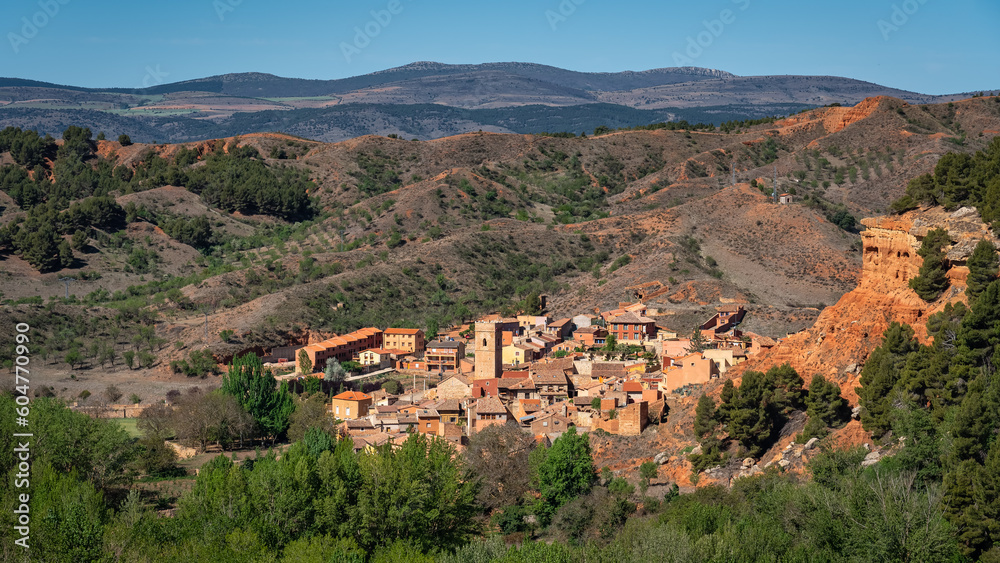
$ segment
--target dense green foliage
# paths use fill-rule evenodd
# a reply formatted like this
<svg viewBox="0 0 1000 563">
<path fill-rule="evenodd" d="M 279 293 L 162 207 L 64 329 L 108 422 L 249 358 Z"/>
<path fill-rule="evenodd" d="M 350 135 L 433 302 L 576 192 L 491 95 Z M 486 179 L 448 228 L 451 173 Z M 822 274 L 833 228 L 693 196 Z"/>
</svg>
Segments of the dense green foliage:
<svg viewBox="0 0 1000 563">
<path fill-rule="evenodd" d="M 838 426 L 847 420 L 847 403 L 841 396 L 839 386 L 827 380 L 822 374 L 814 376 L 810 384 L 805 402 L 809 419 L 800 440 L 807 440 L 814 437 L 821 438 L 827 434 L 830 427 Z"/>
<path fill-rule="evenodd" d="M 72 266 L 74 260 L 72 249 L 82 250 L 94 229 L 116 235 L 130 222 L 140 220 L 158 223 L 166 233 L 181 242 L 203 250 L 218 242 L 207 217 L 175 217 L 166 213 L 155 214 L 129 203 L 129 210 L 120 207 L 113 197 L 170 184 L 183 186 L 200 195 L 209 204 L 246 214 L 268 214 L 291 220 L 309 219 L 316 212 L 308 191 L 315 186 L 302 174 L 286 168 L 268 168 L 254 148 L 233 146 L 226 152 L 223 143 L 217 143 L 215 151 L 206 155 L 204 166 L 192 167 L 198 153 L 182 147 L 171 164 L 150 150 L 141 155 L 137 164 L 114 166 L 113 161 L 96 157 L 90 129 L 72 126 L 63 133 L 63 144 L 56 150 L 54 140 L 41 138 L 34 132 L 11 128 L 0 131 L 0 152 L 10 151 L 18 165 L 0 167 L 0 190 L 8 194 L 27 214 L 0 228 L 0 252 L 10 249 L 43 272 Z M 125 248 L 132 271 L 147 273 L 156 259 L 151 250 Z M 73 236 L 73 246 L 63 236 Z"/>
<path fill-rule="evenodd" d="M 1000 281 L 992 281 L 968 309 L 963 305 L 950 305 L 927 320 L 927 328 L 934 341 L 929 345 L 921 345 L 914 340 L 912 329 L 895 323 L 886 331 L 883 344 L 873 352 L 863 370 L 859 392 L 864 427 L 887 441 L 897 439 L 905 444 L 902 451 L 889 462 L 913 474 L 919 483 L 927 488 L 942 487 L 944 513 L 953 524 L 966 554 L 974 557 L 993 548 L 1000 540 L 1000 490 L 997 486 L 997 463 L 1000 456 L 1000 442 L 996 439 L 1000 417 L 1000 381 L 995 371 L 1000 355 Z"/>
<path fill-rule="evenodd" d="M 730 438 L 736 440 L 753 456 L 758 456 L 777 440 L 779 429 L 784 425 L 788 412 L 802 407 L 804 393 L 802 379 L 794 369 L 786 365 L 772 367 L 765 373 L 750 370 L 744 374 L 741 385 L 735 388 L 730 385 L 724 389 L 719 412 L 719 420 L 727 425 Z"/>
<path fill-rule="evenodd" d="M 701 452 L 692 454 L 689 458 L 696 473 L 719 464 L 722 460 L 722 441 L 717 435 L 721 422 L 715 401 L 710 397 L 703 394 L 699 399 L 696 409 L 694 428 L 695 435 L 700 444 Z M 734 391 L 732 381 L 726 381 L 725 398 L 731 398 Z"/>
<path fill-rule="evenodd" d="M 1000 261 L 997 256 L 997 250 L 993 243 L 984 239 L 977 244 L 967 262 L 969 273 L 966 279 L 968 299 L 970 303 L 974 302 L 990 283 L 997 279 L 1000 268 Z"/>
<path fill-rule="evenodd" d="M 577 434 L 575 426 L 570 428 L 560 436 L 546 452 L 544 459 L 538 467 L 541 497 L 536 511 L 543 523 L 548 523 L 559 508 L 574 498 L 588 493 L 596 478 L 591 457 L 588 436 Z"/>
<path fill-rule="evenodd" d="M 287 384 L 283 382 L 279 389 L 271 370 L 264 370 L 260 357 L 252 353 L 234 359 L 223 379 L 221 391 L 236 398 L 239 403 L 255 420 L 265 435 L 269 435 L 276 440 L 288 430 L 290 416 L 294 407 L 291 395 L 287 388 Z"/>
<path fill-rule="evenodd" d="M 904 196 L 892 204 L 894 211 L 901 212 L 915 208 L 918 204 L 933 205 L 940 205 L 950 210 L 963 206 L 973 206 L 977 208 L 984 222 L 996 229 L 1000 226 L 1000 165 L 1000 138 L 994 138 L 986 149 L 973 155 L 961 153 L 948 153 L 941 157 L 935 167 L 933 175 L 927 174 L 917 177 L 909 182 Z"/>
<path fill-rule="evenodd" d="M 924 301 L 932 301 L 938 298 L 949 285 L 947 275 L 948 263 L 942 247 L 951 243 L 947 231 L 943 229 L 936 229 L 928 232 L 924 237 L 920 248 L 917 253 L 924 259 L 919 270 L 918 276 L 909 280 L 909 285 Z"/>
<path fill-rule="evenodd" d="M 202 467 L 191 491 L 181 495 L 175 516 L 163 519 L 135 491 L 127 494 L 147 439 L 166 435 L 155 412 L 141 425 L 147 437 L 134 443 L 115 423 L 72 412 L 50 398 L 33 401 L 33 424 L 50 439 L 33 443 L 32 514 L 46 515 L 32 520 L 31 561 L 357 561 L 601 561 L 753 561 L 962 560 L 962 555 L 988 560 L 998 554 L 992 546 L 1000 459 L 989 439 L 995 429 L 996 384 L 984 389 L 980 378 L 970 386 L 969 398 L 955 418 L 965 420 L 942 464 L 964 455 L 960 468 L 930 481 L 910 467 L 925 450 L 906 458 L 902 454 L 913 446 L 909 439 L 900 454 L 866 469 L 860 466 L 865 450 L 826 452 L 811 460 L 812 482 L 802 483 L 773 469 L 761 476 L 737 480 L 731 490 L 709 486 L 683 496 L 669 490 L 661 499 L 646 499 L 642 514 L 629 499 L 636 487 L 606 471 L 605 485 L 597 485 L 586 436 L 568 432 L 546 450 L 516 427 L 493 427 L 476 436 L 463 456 L 445 441 L 414 434 L 397 449 L 390 446 L 355 453 L 351 440 L 334 441 L 329 433 L 312 427 L 284 453 L 252 456 L 237 464 L 220 455 Z M 12 417 L 1 418 L 3 467 L 13 467 Z M 15 492 L 10 477 L 0 487 L 3 502 L 10 507 Z M 4 534 L 0 549 L 17 555 L 11 534 Z M 531 514 L 552 519 L 547 529 L 528 522 Z M 499 529 L 524 542 L 509 543 L 488 530 Z M 643 466 L 640 485 L 657 472 L 654 464 Z M 0 411 L 13 411 L 13 397 L 2 395 Z M 795 378 L 776 371 L 770 378 L 787 383 Z M 718 428 L 701 425 L 699 433 Z"/>
<path fill-rule="evenodd" d="M 246 146 L 230 147 L 228 153 L 217 151 L 210 154 L 206 160 L 206 165 L 186 171 L 186 176 L 178 170 L 177 183 L 200 195 L 209 203 L 231 212 L 235 211 L 245 214 L 270 214 L 290 220 L 307 219 L 313 215 L 312 203 L 307 192 L 315 186 L 301 173 L 288 169 L 273 169 L 266 166 L 256 149 Z M 177 169 L 171 168 L 170 174 Z"/>
<path fill-rule="evenodd" d="M 884 334 L 883 343 L 871 353 L 862 370 L 860 380 L 861 386 L 858 390 L 860 402 L 863 409 L 862 423 L 865 429 L 878 436 L 885 434 L 890 429 L 892 404 L 895 399 L 892 394 L 908 355 L 918 349 L 919 344 L 914 337 L 914 333 L 911 327 L 893 322 Z"/>
</svg>

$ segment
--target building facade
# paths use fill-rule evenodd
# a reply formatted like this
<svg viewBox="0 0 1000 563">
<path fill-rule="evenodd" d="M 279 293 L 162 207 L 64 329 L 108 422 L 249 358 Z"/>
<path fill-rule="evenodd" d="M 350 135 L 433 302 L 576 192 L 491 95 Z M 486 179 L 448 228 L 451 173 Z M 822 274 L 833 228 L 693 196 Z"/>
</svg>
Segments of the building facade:
<svg viewBox="0 0 1000 563">
<path fill-rule="evenodd" d="M 423 352 L 426 344 L 424 332 L 418 329 L 390 328 L 383 331 L 383 342 L 382 347 L 391 350 L 401 350 L 410 353 Z"/>
<path fill-rule="evenodd" d="M 424 359 L 428 371 L 435 372 L 458 372 L 461 359 L 465 357 L 465 347 L 464 343 L 457 341 L 435 341 L 427 344 Z"/>
</svg>

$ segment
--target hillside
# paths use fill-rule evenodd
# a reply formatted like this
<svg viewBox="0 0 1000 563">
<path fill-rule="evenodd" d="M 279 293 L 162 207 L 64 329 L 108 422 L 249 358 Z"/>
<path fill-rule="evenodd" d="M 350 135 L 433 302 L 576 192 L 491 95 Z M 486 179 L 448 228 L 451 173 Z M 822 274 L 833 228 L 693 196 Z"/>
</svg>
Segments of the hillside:
<svg viewBox="0 0 1000 563">
<path fill-rule="evenodd" d="M 981 150 L 1000 129 L 1000 104 L 993 97 L 918 107 L 893 98 L 872 98 L 854 107 L 821 108 L 774 122 L 737 124 L 725 130 L 617 130 L 588 138 L 476 133 L 418 142 L 371 135 L 331 144 L 274 134 L 256 134 L 181 145 L 148 145 L 74 139 L 41 149 L 41 174 L 51 183 L 36 184 L 11 152 L 1 153 L 7 194 L 0 225 L 31 225 L 34 218 L 56 224 L 52 249 L 66 242 L 68 262 L 53 261 L 40 272 L 29 249 L 5 249 L 0 274 L 5 317 L 30 318 L 39 325 L 46 354 L 35 368 L 69 396 L 93 385 L 66 376 L 102 364 L 106 378 L 136 378 L 121 360 L 125 350 L 146 350 L 149 362 L 134 366 L 153 395 L 187 380 L 169 372 L 168 364 L 206 346 L 220 359 L 238 352 L 304 341 L 310 332 L 342 333 L 364 326 L 404 325 L 441 328 L 485 312 L 516 310 L 534 293 L 549 295 L 549 313 L 557 317 L 636 299 L 635 286 L 652 282 L 665 289 L 648 301 L 662 325 L 687 333 L 721 300 L 744 302 L 750 311 L 745 329 L 777 337 L 806 328 L 862 279 L 862 244 L 855 218 L 882 213 L 913 177 L 930 170 L 944 152 Z M 111 197 L 122 216 L 82 233 L 82 246 L 70 245 L 80 227 L 65 219 L 68 205 Z M 793 205 L 770 203 L 775 168 L 779 193 L 794 192 Z M 24 209 L 39 192 L 61 203 Z M 282 187 L 268 198 L 253 191 L 258 183 Z M 73 277 L 70 302 L 62 303 L 64 277 Z M 70 166 L 68 142 L 86 162 Z M 115 350 L 117 359 L 101 362 L 101 348 Z M 75 348 L 83 352 L 71 368 L 65 356 Z M 732 186 L 729 168 L 735 158 L 737 184 Z"/>
<path fill-rule="evenodd" d="M 70 125 L 85 126 L 113 137 L 126 133 L 139 142 L 183 142 L 277 130 L 332 143 L 368 133 L 432 139 L 481 130 L 508 133 L 538 133 L 546 131 L 591 131 L 601 125 L 616 127 L 644 125 L 666 120 L 714 123 L 792 113 L 802 109 L 832 104 L 853 105 L 870 96 L 891 96 L 913 103 L 940 103 L 962 99 L 967 95 L 929 96 L 842 77 L 778 76 L 741 77 L 719 70 L 685 67 L 609 73 L 586 73 L 527 63 L 492 63 L 466 66 L 421 62 L 359 76 L 333 80 L 307 80 L 256 73 L 229 74 L 135 89 L 74 87 L 14 78 L 0 78 L 0 127 L 18 126 L 56 135 Z"/>
</svg>

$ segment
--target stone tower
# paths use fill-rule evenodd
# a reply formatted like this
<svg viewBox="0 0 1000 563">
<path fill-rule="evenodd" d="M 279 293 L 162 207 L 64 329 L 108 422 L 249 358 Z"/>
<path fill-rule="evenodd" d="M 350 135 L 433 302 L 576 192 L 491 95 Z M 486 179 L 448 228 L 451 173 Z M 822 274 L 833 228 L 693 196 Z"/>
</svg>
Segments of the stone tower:
<svg viewBox="0 0 1000 563">
<path fill-rule="evenodd" d="M 502 334 L 497 323 L 493 322 L 475 322 L 475 369 L 474 380 L 500 377 L 502 373 Z"/>
</svg>

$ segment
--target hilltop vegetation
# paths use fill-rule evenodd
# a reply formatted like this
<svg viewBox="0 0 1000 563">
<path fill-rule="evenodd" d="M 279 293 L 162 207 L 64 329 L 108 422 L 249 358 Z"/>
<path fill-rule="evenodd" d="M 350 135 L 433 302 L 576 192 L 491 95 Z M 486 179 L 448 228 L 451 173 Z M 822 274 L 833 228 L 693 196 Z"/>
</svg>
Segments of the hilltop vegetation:
<svg viewBox="0 0 1000 563">
<path fill-rule="evenodd" d="M 915 178 L 908 183 L 906 193 L 892 205 L 893 211 L 900 212 L 915 208 L 918 204 L 929 205 L 939 205 L 951 210 L 963 206 L 977 207 L 984 222 L 992 225 L 994 230 L 1000 229 L 1000 139 L 994 139 L 985 150 L 978 151 L 973 155 L 962 153 L 950 153 L 943 156 L 937 163 L 932 174 L 928 173 Z"/>
</svg>

